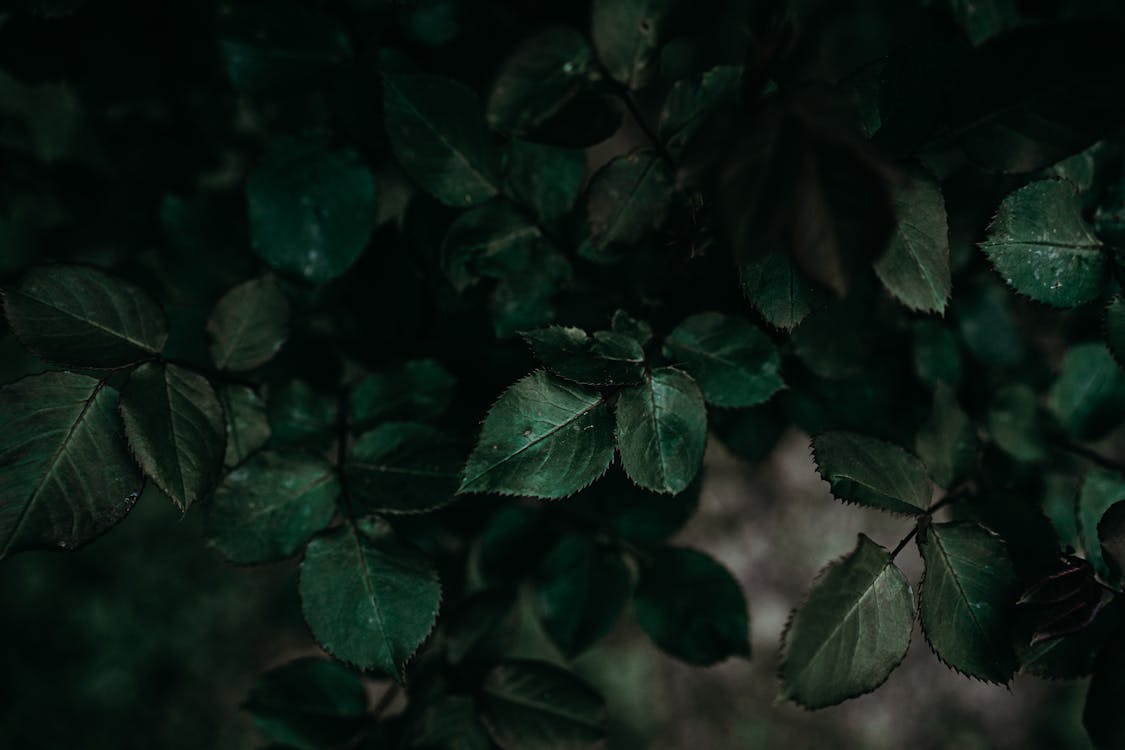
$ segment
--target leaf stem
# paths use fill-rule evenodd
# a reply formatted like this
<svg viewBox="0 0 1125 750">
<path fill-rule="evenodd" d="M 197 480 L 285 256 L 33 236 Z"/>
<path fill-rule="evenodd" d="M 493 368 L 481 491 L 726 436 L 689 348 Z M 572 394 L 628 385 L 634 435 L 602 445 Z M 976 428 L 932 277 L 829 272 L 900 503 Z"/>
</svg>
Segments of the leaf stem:
<svg viewBox="0 0 1125 750">
<path fill-rule="evenodd" d="M 1077 456 L 1084 458 L 1093 463 L 1105 468 L 1121 474 L 1125 474 L 1125 464 L 1100 454 L 1093 450 L 1085 446 L 1070 440 L 1062 438 L 1056 438 L 1054 441 L 1057 446 L 1063 450 Z"/>
<path fill-rule="evenodd" d="M 919 530 L 919 524 L 917 521 L 907 535 L 902 538 L 890 554 L 890 559 L 894 560 L 897 556 L 909 543 L 917 534 Z"/>
<path fill-rule="evenodd" d="M 385 712 L 393 703 L 397 696 L 399 691 L 399 687 L 398 683 L 392 681 L 387 688 L 371 711 L 372 718 L 376 720 L 380 719 Z"/>
<path fill-rule="evenodd" d="M 917 520 L 906 536 L 902 538 L 890 554 L 890 559 L 894 560 L 897 556 L 919 532 L 922 524 L 930 521 L 934 513 L 942 508 L 960 500 L 969 495 L 972 489 L 971 484 L 965 483 L 954 488 L 939 500 L 931 504 Z"/>
</svg>

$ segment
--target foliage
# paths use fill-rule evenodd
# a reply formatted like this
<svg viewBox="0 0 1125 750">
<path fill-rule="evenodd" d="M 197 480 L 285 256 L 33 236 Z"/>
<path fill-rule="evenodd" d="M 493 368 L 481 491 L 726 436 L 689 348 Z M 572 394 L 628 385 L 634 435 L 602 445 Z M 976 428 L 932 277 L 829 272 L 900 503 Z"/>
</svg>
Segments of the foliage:
<svg viewBox="0 0 1125 750">
<path fill-rule="evenodd" d="M 291 561 L 302 616 L 323 654 L 289 661 L 260 676 L 243 703 L 260 733 L 279 747 L 597 748 L 612 735 L 612 709 L 572 663 L 626 621 L 672 657 L 699 667 L 751 655 L 749 605 L 736 576 L 707 552 L 671 541 L 694 512 L 715 450 L 760 462 L 787 428 L 809 435 L 814 468 L 840 502 L 895 515 L 903 537 L 887 547 L 861 534 L 853 551 L 823 569 L 782 633 L 779 695 L 809 709 L 833 705 L 879 688 L 907 654 L 915 622 L 938 660 L 968 677 L 1004 685 L 1019 671 L 1054 679 L 1092 676 L 1083 721 L 1097 747 L 1120 747 L 1125 535 L 1125 100 L 1119 95 L 1125 15 L 1114 3 L 998 3 L 988 12 L 963 1 L 726 0 L 704 13 L 678 0 L 595 0 L 585 3 L 354 0 L 148 4 L 144 2 L 19 2 L 0 16 L 0 287 L 0 556 L 87 544 L 125 519 L 141 496 L 202 520 L 197 539 L 239 566 Z M 512 649 L 512 628 L 529 616 L 542 628 L 546 652 L 535 660 Z M 925 573 L 913 582 L 895 560 L 914 541 Z M 369 702 L 370 681 L 387 684 L 387 702 Z"/>
</svg>

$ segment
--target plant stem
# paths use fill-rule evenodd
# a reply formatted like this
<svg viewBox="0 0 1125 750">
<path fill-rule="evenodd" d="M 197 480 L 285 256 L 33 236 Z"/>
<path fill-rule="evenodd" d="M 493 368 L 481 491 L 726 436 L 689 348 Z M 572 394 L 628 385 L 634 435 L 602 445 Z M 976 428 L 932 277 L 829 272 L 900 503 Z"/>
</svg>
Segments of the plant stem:
<svg viewBox="0 0 1125 750">
<path fill-rule="evenodd" d="M 656 132 L 650 127 L 628 88 L 621 84 L 615 88 L 616 94 L 622 101 L 634 121 L 649 141 L 654 149 L 670 166 L 675 167 L 675 162 Z"/>
<path fill-rule="evenodd" d="M 889 557 L 893 560 L 918 533 L 923 522 L 928 522 L 936 511 L 965 497 L 971 490 L 971 486 L 967 484 L 961 484 L 949 492 L 942 498 L 929 506 L 924 513 L 916 522 L 909 532 L 896 546 Z"/>
<path fill-rule="evenodd" d="M 1059 438 L 1054 441 L 1057 446 L 1066 451 L 1075 455 L 1086 459 L 1104 468 L 1123 474 L 1125 474 L 1125 464 L 1119 462 L 1115 460 L 1102 455 L 1085 446 L 1066 439 Z"/>
<path fill-rule="evenodd" d="M 915 523 L 908 534 L 902 539 L 900 541 L 892 551 L 889 559 L 894 560 L 897 556 L 917 534 L 919 530 L 919 524 Z"/>
</svg>

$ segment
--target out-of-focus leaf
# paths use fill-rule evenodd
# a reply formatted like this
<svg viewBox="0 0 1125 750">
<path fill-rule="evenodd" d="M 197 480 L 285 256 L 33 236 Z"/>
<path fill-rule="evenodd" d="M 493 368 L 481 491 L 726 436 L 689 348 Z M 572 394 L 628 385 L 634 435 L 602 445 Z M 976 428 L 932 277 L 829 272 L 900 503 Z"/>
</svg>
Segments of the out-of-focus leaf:
<svg viewBox="0 0 1125 750">
<path fill-rule="evenodd" d="M 355 504 L 366 512 L 413 513 L 433 510 L 451 501 L 457 488 L 461 458 L 448 436 L 438 429 L 421 424 L 408 422 L 385 422 L 358 437 L 348 457 L 346 466 L 349 485 Z"/>
<path fill-rule="evenodd" d="M 1070 435 L 1081 440 L 1097 439 L 1117 426 L 1125 412 L 1125 375 L 1113 359 L 1105 345 L 1098 343 L 1086 343 L 1071 347 L 1064 357 L 1059 375 L 1051 386 L 1047 402 L 1048 408 Z"/>
<path fill-rule="evenodd" d="M 273 278 L 268 276 L 248 281 L 233 288 L 221 298 L 213 309 L 207 323 L 207 329 L 211 337 L 211 354 L 217 368 L 234 371 L 250 370 L 267 362 L 280 350 L 288 336 L 289 305 L 287 299 Z"/>
<path fill-rule="evenodd" d="M 242 707 L 252 716 L 255 725 L 268 739 L 299 750 L 318 750 L 342 745 L 356 736 L 362 728 L 368 702 L 366 689 L 358 674 L 337 662 L 310 657 L 295 660 L 262 675 L 244 700 Z"/>
<path fill-rule="evenodd" d="M 656 153 L 645 149 L 614 159 L 601 168 L 591 179 L 587 194 L 587 212 L 590 230 L 590 239 L 594 256 L 605 255 L 616 246 L 625 246 L 637 243 L 648 233 L 657 229 L 664 223 L 671 202 L 674 178 L 666 161 Z"/>
<path fill-rule="evenodd" d="M 698 384 L 708 402 L 725 407 L 748 407 L 763 403 L 785 386 L 780 374 L 781 357 L 766 335 L 743 318 L 712 313 L 699 313 L 684 320 L 665 338 L 664 355 L 691 374 Z"/>
<path fill-rule="evenodd" d="M 481 718 L 491 737 L 504 750 L 555 750 L 563 747 L 573 750 L 593 750 L 604 747 L 606 732 L 606 711 L 603 699 L 587 684 L 572 674 L 548 663 L 526 660 L 507 660 L 496 666 L 485 678 L 478 701 Z"/>
<path fill-rule="evenodd" d="M 972 470 L 979 460 L 981 445 L 975 426 L 959 405 L 955 392 L 943 382 L 939 382 L 934 391 L 933 406 L 929 418 L 921 427 L 915 438 L 915 451 L 926 466 L 931 476 L 938 485 L 948 489 Z"/>
<path fill-rule="evenodd" d="M 239 385 L 226 385 L 219 388 L 218 394 L 226 420 L 226 446 L 223 464 L 228 468 L 236 466 L 264 446 L 270 439 L 271 431 L 264 403 L 252 389 Z"/>
<path fill-rule="evenodd" d="M 632 89 L 642 88 L 650 79 L 657 69 L 655 63 L 668 21 L 677 0 L 593 0 L 592 35 L 597 54 L 612 77 Z"/>
<path fill-rule="evenodd" d="M 992 438 L 1003 451 L 1020 461 L 1031 462 L 1041 460 L 1046 456 L 1047 445 L 1040 417 L 1039 399 L 1031 388 L 1021 383 L 1001 388 L 996 394 L 988 411 L 988 429 Z"/>
<path fill-rule="evenodd" d="M 553 326 L 526 332 L 522 334 L 536 358 L 554 374 L 581 384 L 592 385 L 622 385 L 640 383 L 644 377 L 644 351 L 633 337 L 608 331 L 597 331 L 592 336 L 577 328 Z"/>
<path fill-rule="evenodd" d="M 1125 500 L 1125 479 L 1115 473 L 1102 470 L 1096 470 L 1088 472 L 1081 483 L 1077 504 L 1078 529 L 1082 546 L 1087 560 L 1098 574 L 1108 579 L 1113 578 L 1113 572 L 1103 553 L 1102 541 L 1099 535 L 1099 524 L 1107 511 L 1119 501 Z"/>
<path fill-rule="evenodd" d="M 553 220 L 565 215 L 576 203 L 583 185 L 586 168 L 586 155 L 579 149 L 563 148 L 515 140 L 509 145 L 506 175 L 507 184 L 515 200 L 530 207 L 541 220 Z"/>
<path fill-rule="evenodd" d="M 350 418 L 355 425 L 366 426 L 382 420 L 397 419 L 410 419 L 423 420 L 440 416 L 448 407 L 452 399 L 456 379 L 432 359 L 409 360 L 397 367 L 368 375 L 358 382 L 353 390 L 350 401 Z"/>
<path fill-rule="evenodd" d="M 703 73 L 698 81 L 679 81 L 669 90 L 658 119 L 658 133 L 671 153 L 677 153 L 685 147 L 699 130 L 704 121 L 713 111 L 736 98 L 741 82 L 742 70 L 740 66 L 720 65 Z"/>
</svg>

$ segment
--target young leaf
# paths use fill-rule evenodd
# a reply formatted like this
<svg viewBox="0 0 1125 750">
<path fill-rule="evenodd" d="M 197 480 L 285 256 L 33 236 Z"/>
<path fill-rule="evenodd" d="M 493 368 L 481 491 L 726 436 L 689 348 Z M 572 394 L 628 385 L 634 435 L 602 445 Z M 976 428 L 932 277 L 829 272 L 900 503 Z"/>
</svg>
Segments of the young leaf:
<svg viewBox="0 0 1125 750">
<path fill-rule="evenodd" d="M 334 467 L 321 458 L 301 455 L 263 452 L 229 473 L 222 481 L 206 506 L 204 525 L 208 543 L 235 564 L 256 564 L 270 562 L 294 555 L 317 532 L 326 527 L 333 517 L 340 489 Z"/>
<path fill-rule="evenodd" d="M 911 173 L 911 184 L 891 194 L 896 216 L 896 227 L 887 251 L 875 264 L 876 273 L 888 291 L 911 310 L 943 313 L 952 290 L 949 250 L 949 231 L 944 200 L 939 186 L 934 178 L 923 170 L 916 170 Z"/>
<path fill-rule="evenodd" d="M 1125 746 L 1125 715 L 1120 708 L 1120 697 L 1125 687 L 1125 644 L 1118 638 L 1110 638 L 1098 654 L 1096 662 L 1097 666 L 1089 685 L 1083 713 L 1083 723 L 1091 739 L 1099 750 L 1112 750 Z"/>
<path fill-rule="evenodd" d="M 632 337 L 607 331 L 598 331 L 591 336 L 577 328 L 553 326 L 522 333 L 536 358 L 557 376 L 585 385 L 620 385 L 640 383 L 643 379 L 645 356 L 642 347 Z"/>
<path fill-rule="evenodd" d="M 613 247 L 636 244 L 649 232 L 659 228 L 665 220 L 672 198 L 674 177 L 666 161 L 652 151 L 640 150 L 627 155 L 615 158 L 600 169 L 591 179 L 587 193 L 587 212 L 590 230 L 590 242 L 595 256 L 604 255 Z"/>
<path fill-rule="evenodd" d="M 226 427 L 222 406 L 207 379 L 176 365 L 149 363 L 134 370 L 122 392 L 120 409 L 129 446 L 146 475 L 184 511 L 213 487 L 222 469 L 225 450 Z"/>
<path fill-rule="evenodd" d="M 1085 343 L 1073 346 L 1065 353 L 1059 375 L 1051 386 L 1048 396 L 1048 408 L 1070 435 L 1079 440 L 1098 439 L 1117 426 L 1125 414 L 1125 375 L 1113 359 L 1105 345 L 1098 343 Z"/>
<path fill-rule="evenodd" d="M 749 407 L 765 402 L 774 394 L 785 387 L 780 375 L 781 357 L 766 335 L 743 318 L 712 313 L 699 313 L 684 320 L 665 338 L 664 355 L 693 376 L 707 401 L 718 406 L 731 407 Z"/>
<path fill-rule="evenodd" d="M 515 200 L 531 208 L 541 220 L 548 221 L 564 216 L 575 204 L 583 186 L 586 167 L 586 158 L 583 150 L 542 145 L 517 140 L 509 143 L 506 176 L 507 184 Z"/>
<path fill-rule="evenodd" d="M 336 658 L 365 670 L 377 669 L 401 683 L 407 662 L 425 640 L 435 624 L 442 593 L 437 573 L 429 559 L 420 551 L 400 539 L 386 522 L 373 518 L 351 520 L 325 532 L 309 542 L 300 569 L 299 588 L 304 616 L 317 642 Z"/>
<path fill-rule="evenodd" d="M 620 392 L 616 406 L 616 437 L 622 463 L 628 476 L 641 487 L 658 493 L 673 494 L 683 491 L 695 477 L 701 465 L 707 438 L 706 408 L 702 394 L 692 377 L 669 366 L 647 373 L 643 384 L 625 388 Z"/>
<path fill-rule="evenodd" d="M 116 408 L 117 392 L 99 381 L 79 374 L 50 372 L 25 378 L 0 388 L 0 558 L 21 551 L 54 547 L 73 549 L 101 534 L 122 519 L 134 504 L 144 483 L 125 449 Z"/>
<path fill-rule="evenodd" d="M 535 580 L 535 605 L 538 616 L 550 638 L 568 658 L 574 658 L 609 632 L 627 602 L 630 591 L 630 574 L 620 554 L 604 548 L 589 535 L 573 534 L 563 538 L 544 559 Z"/>
<path fill-rule="evenodd" d="M 848 432 L 827 432 L 812 437 L 812 450 L 820 476 L 830 483 L 833 496 L 846 503 L 854 503 L 898 514 L 921 515 L 928 506 L 932 495 L 931 482 L 924 466 L 917 458 L 899 446 L 880 440 Z"/>
<path fill-rule="evenodd" d="M 326 138 L 318 134 L 281 138 L 272 143 L 265 156 L 248 178 L 246 187 L 252 250 L 274 269 L 315 284 L 323 284 L 343 274 L 359 257 L 367 245 L 377 219 L 376 190 L 373 174 L 351 149 L 330 150 Z"/>
<path fill-rule="evenodd" d="M 476 447 L 468 459 L 459 492 L 492 492 L 504 495 L 525 495 L 543 498 L 567 497 L 588 485 L 604 473 L 613 459 L 613 434 L 612 419 L 603 397 L 538 371 L 519 381 L 504 392 L 488 412 Z"/>
<path fill-rule="evenodd" d="M 703 73 L 698 80 L 676 82 L 670 90 L 664 102 L 658 121 L 658 134 L 663 140 L 669 151 L 675 154 L 683 150 L 702 126 L 710 114 L 737 96 L 742 76 L 742 66 L 720 65 Z"/>
<path fill-rule="evenodd" d="M 545 662 L 525 660 L 505 660 L 495 667 L 484 680 L 478 700 L 481 719 L 492 738 L 503 750 L 555 750 L 566 747 L 570 750 L 593 750 L 604 747 L 606 735 L 606 711 L 603 699 L 587 684 L 572 674 Z"/>
<path fill-rule="evenodd" d="M 346 464 L 347 475 L 354 502 L 366 512 L 413 513 L 433 510 L 451 501 L 457 488 L 461 458 L 446 434 L 439 430 L 425 425 L 407 422 L 384 422 L 358 438 L 352 448 Z"/>
<path fill-rule="evenodd" d="M 458 292 L 464 291 L 483 277 L 504 279 L 525 267 L 543 240 L 540 228 L 507 201 L 495 200 L 462 213 L 449 227 L 442 245 L 442 264 L 451 283 Z"/>
<path fill-rule="evenodd" d="M 960 407 L 955 391 L 943 382 L 939 382 L 934 391 L 933 406 L 929 418 L 921 427 L 915 438 L 915 450 L 929 471 L 930 475 L 939 486 L 948 489 L 956 482 L 968 474 L 979 460 L 981 446 L 976 427 Z"/>
<path fill-rule="evenodd" d="M 270 427 L 264 404 L 252 388 L 238 385 L 224 385 L 217 391 L 226 420 L 226 446 L 223 464 L 229 469 L 237 466 L 268 443 L 271 435 Z"/>
<path fill-rule="evenodd" d="M 107 368 L 123 366 L 149 358 L 163 350 L 168 334 L 164 313 L 145 291 L 135 285 L 93 268 L 61 265 L 37 267 L 27 272 L 17 287 L 5 291 L 3 298 L 5 316 L 9 324 L 22 343 L 38 356 L 51 361 L 82 367 Z"/>
<path fill-rule="evenodd" d="M 782 696 L 810 709 L 826 707 L 872 691 L 883 683 L 904 658 L 909 647 L 914 616 L 914 600 L 909 584 L 886 550 L 861 533 L 854 551 L 843 559 L 829 565 L 818 576 L 806 600 L 793 614 L 783 636 L 783 652 L 780 670 Z"/>
<path fill-rule="evenodd" d="M 739 584 L 723 566 L 704 553 L 686 548 L 664 547 L 642 566 L 640 582 L 633 598 L 638 624 L 660 648 L 682 661 L 699 666 L 711 665 L 731 656 L 750 657 L 748 607 Z"/>
<path fill-rule="evenodd" d="M 384 75 L 384 113 L 386 130 L 395 156 L 401 166 L 422 188 L 446 205 L 460 207 L 476 205 L 496 195 L 498 191 L 499 155 L 486 126 L 481 104 L 475 93 L 450 79 L 434 76 L 396 73 Z"/>
<path fill-rule="evenodd" d="M 742 290 L 753 307 L 773 326 L 789 331 L 795 328 L 815 309 L 827 301 L 827 295 L 804 276 L 783 251 L 773 251 L 740 267 L 740 277 Z"/>
<path fill-rule="evenodd" d="M 440 416 L 448 407 L 452 399 L 455 379 L 433 359 L 409 360 L 396 368 L 368 375 L 355 386 L 350 398 L 350 418 L 354 425 L 369 425 L 379 421 L 393 419 L 429 419 Z"/>
<path fill-rule="evenodd" d="M 207 323 L 207 330 L 211 337 L 211 357 L 220 370 L 238 371 L 251 370 L 269 361 L 281 348 L 288 337 L 289 308 L 287 299 L 272 276 L 266 276 L 237 285 L 221 298 L 213 309 Z"/>
<path fill-rule="evenodd" d="M 928 642 L 941 660 L 957 671 L 987 682 L 1008 683 L 1018 664 L 1009 639 L 1009 613 L 1018 593 L 1018 579 L 1002 540 L 982 527 L 971 523 L 955 522 L 928 525 L 918 534 L 918 543 L 925 565 L 925 576 L 921 585 L 920 606 L 922 627 Z"/>
<path fill-rule="evenodd" d="M 292 661 L 262 675 L 243 703 L 242 708 L 250 713 L 258 730 L 270 740 L 298 750 L 313 750 L 344 745 L 354 738 L 362 728 L 368 702 L 366 689 L 358 674 L 337 662 L 312 656 Z"/>
<path fill-rule="evenodd" d="M 1100 294 L 1105 277 L 1105 256 L 1100 242 L 1082 216 L 1081 201 L 1073 186 L 1063 180 L 1042 180 L 1027 185 L 1004 199 L 988 229 L 987 237 L 980 246 L 1001 276 L 1014 290 L 1035 300 L 1057 307 L 1073 307 L 1090 301 Z"/>
<path fill-rule="evenodd" d="M 593 41 L 599 57 L 612 77 L 632 89 L 642 88 L 655 73 L 655 64 L 668 18 L 676 0 L 594 0 L 591 25 Z"/>
<path fill-rule="evenodd" d="M 1097 573 L 1106 579 L 1112 579 L 1114 575 L 1104 555 L 1099 530 L 1099 524 L 1109 509 L 1120 501 L 1125 500 L 1125 480 L 1119 474 L 1101 470 L 1095 470 L 1087 473 L 1082 482 L 1077 504 L 1078 530 L 1081 544 L 1087 560 Z"/>
</svg>

